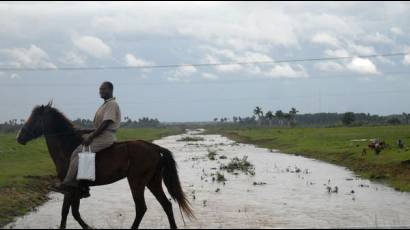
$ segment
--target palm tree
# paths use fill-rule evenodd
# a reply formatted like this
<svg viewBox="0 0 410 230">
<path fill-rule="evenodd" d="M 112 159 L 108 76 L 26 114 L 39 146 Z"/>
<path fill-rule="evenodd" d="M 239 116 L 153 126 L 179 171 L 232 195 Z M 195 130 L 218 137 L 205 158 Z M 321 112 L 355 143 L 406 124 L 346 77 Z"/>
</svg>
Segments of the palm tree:
<svg viewBox="0 0 410 230">
<path fill-rule="evenodd" d="M 272 121 L 274 118 L 275 117 L 272 111 L 268 111 L 265 115 L 266 119 L 267 118 L 269 122 L 269 127 L 273 126 L 272 125 Z"/>
<path fill-rule="evenodd" d="M 403 114 L 402 114 L 404 118 L 404 119 L 406 122 L 406 124 L 409 124 L 410 116 L 410 114 L 408 113 L 404 113 L 403 111 Z"/>
<path fill-rule="evenodd" d="M 261 117 L 265 116 L 264 115 L 264 114 L 261 107 L 257 106 L 254 110 L 254 114 L 259 117 L 258 118 L 259 125 L 261 125 Z"/>
<path fill-rule="evenodd" d="M 129 127 L 132 122 L 133 121 L 129 118 L 131 117 L 125 116 L 124 119 L 124 123 L 126 124 L 123 124 L 127 127 Z"/>
<path fill-rule="evenodd" d="M 289 124 L 293 126 L 296 123 L 295 120 L 296 115 L 299 111 L 292 107 L 290 111 L 289 112 L 289 122 L 290 122 Z"/>
<path fill-rule="evenodd" d="M 342 121 L 344 125 L 348 126 L 354 122 L 355 120 L 355 114 L 352 112 L 346 112 L 342 117 Z"/>
<path fill-rule="evenodd" d="M 283 117 L 287 122 L 288 126 L 290 126 L 292 118 L 292 115 L 289 113 L 284 113 Z"/>
<path fill-rule="evenodd" d="M 282 122 L 285 117 L 284 118 L 284 113 L 280 110 L 279 110 L 275 112 L 275 117 L 279 120 L 279 124 L 282 125 Z"/>
<path fill-rule="evenodd" d="M 236 123 L 237 123 L 238 119 L 238 117 L 234 116 L 233 117 L 233 122 Z"/>
<path fill-rule="evenodd" d="M 290 112 L 288 113 L 296 115 L 296 114 L 300 111 L 296 110 L 296 108 L 292 107 Z"/>
</svg>

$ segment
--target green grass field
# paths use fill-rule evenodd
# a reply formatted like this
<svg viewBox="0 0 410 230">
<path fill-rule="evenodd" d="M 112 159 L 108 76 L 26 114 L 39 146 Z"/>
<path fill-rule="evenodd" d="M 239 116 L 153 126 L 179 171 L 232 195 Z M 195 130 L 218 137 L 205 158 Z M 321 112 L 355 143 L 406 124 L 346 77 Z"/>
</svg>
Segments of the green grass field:
<svg viewBox="0 0 410 230">
<path fill-rule="evenodd" d="M 403 126 L 352 127 L 326 128 L 264 128 L 242 129 L 217 128 L 209 130 L 209 132 L 222 134 L 237 141 L 247 143 L 251 143 L 261 147 L 281 150 L 283 152 L 297 154 L 329 162 L 347 167 L 363 177 L 386 183 L 398 190 L 403 191 L 410 191 L 410 126 Z M 369 141 L 352 141 L 362 139 L 371 139 L 378 138 L 386 141 L 391 147 L 382 151 L 380 155 L 376 155 L 372 150 L 368 149 L 366 155 L 362 155 L 363 149 L 367 147 Z M 406 147 L 402 150 L 397 147 L 397 142 L 398 138 L 404 140 Z"/>
<path fill-rule="evenodd" d="M 14 217 L 19 216 L 24 214 L 45 201 L 46 201 L 47 185 L 54 181 L 55 169 L 46 147 L 44 138 L 33 141 L 24 146 L 20 145 L 16 142 L 16 134 L 0 134 L 0 227 L 12 221 Z M 184 130 L 177 128 L 142 128 L 140 129 L 122 129 L 117 133 L 118 140 L 123 140 L 142 139 L 151 141 L 165 136 L 182 133 Z"/>
</svg>

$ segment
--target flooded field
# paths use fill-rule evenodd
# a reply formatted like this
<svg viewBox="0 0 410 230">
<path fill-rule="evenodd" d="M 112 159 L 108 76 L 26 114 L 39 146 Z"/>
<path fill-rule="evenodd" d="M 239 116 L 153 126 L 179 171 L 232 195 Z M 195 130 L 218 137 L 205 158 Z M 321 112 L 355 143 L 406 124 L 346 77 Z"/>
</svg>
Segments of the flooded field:
<svg viewBox="0 0 410 230">
<path fill-rule="evenodd" d="M 410 194 L 398 192 L 386 186 L 358 178 L 350 171 L 345 168 L 314 160 L 286 154 L 245 144 L 239 144 L 219 135 L 201 135 L 200 131 L 190 131 L 184 135 L 170 136 L 154 142 L 169 149 L 174 153 L 179 166 L 179 174 L 185 191 L 189 197 L 198 220 L 188 221 L 184 225 L 177 206 L 174 202 L 174 212 L 178 226 L 182 228 L 298 228 L 397 227 L 410 227 Z M 111 185 L 91 189 L 92 197 L 82 201 L 80 210 L 85 221 L 94 228 L 129 228 L 132 224 L 135 215 L 132 197 L 126 179 Z M 50 193 L 51 200 L 36 210 L 10 224 L 5 228 L 58 228 L 63 195 Z M 140 228 L 169 228 L 166 216 L 159 204 L 147 189 L 146 196 L 148 210 L 141 224 Z M 70 214 L 67 228 L 81 228 Z"/>
</svg>

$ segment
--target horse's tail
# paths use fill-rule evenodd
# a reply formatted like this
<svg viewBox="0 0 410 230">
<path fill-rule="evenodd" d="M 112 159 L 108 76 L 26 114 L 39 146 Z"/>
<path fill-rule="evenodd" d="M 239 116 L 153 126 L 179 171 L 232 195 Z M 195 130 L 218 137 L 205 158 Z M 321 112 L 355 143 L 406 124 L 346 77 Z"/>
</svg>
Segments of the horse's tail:
<svg viewBox="0 0 410 230">
<path fill-rule="evenodd" d="M 173 155 L 171 151 L 167 149 L 149 142 L 146 142 L 151 145 L 155 146 L 162 155 L 163 176 L 164 182 L 170 195 L 178 204 L 180 208 L 190 220 L 195 219 L 195 216 L 191 207 L 190 203 L 185 194 L 181 186 L 180 180 L 178 175 L 177 164 L 174 159 Z"/>
</svg>

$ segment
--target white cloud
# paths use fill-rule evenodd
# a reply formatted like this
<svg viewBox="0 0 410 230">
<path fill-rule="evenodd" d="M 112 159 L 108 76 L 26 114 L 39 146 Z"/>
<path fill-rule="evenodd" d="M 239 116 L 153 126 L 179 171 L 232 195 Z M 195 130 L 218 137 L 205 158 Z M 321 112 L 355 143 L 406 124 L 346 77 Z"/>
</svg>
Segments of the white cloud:
<svg viewBox="0 0 410 230">
<path fill-rule="evenodd" d="M 245 52 L 241 57 L 240 55 L 237 61 L 244 62 L 270 62 L 274 60 L 269 56 L 263 53 L 251 52 Z"/>
<path fill-rule="evenodd" d="M 345 68 L 340 64 L 336 62 L 330 61 L 326 61 L 328 62 L 320 62 L 315 64 L 314 67 L 316 69 L 320 71 L 329 72 L 339 72 L 344 70 Z"/>
<path fill-rule="evenodd" d="M 273 60 L 271 57 L 264 53 L 248 51 L 242 51 L 236 52 L 232 50 L 228 49 L 219 49 L 212 47 L 206 47 L 206 51 L 212 53 L 206 55 L 205 60 L 209 63 L 231 63 L 233 64 L 221 65 L 215 66 L 215 70 L 219 72 L 236 72 L 241 71 L 245 69 L 249 71 L 253 67 L 250 65 L 241 65 L 236 63 L 259 62 L 272 62 Z"/>
<path fill-rule="evenodd" d="M 391 60 L 388 58 L 382 56 L 378 56 L 377 59 L 378 61 L 384 64 L 396 65 L 395 64 L 392 60 Z"/>
<path fill-rule="evenodd" d="M 238 61 L 239 57 L 233 50 L 227 49 L 220 49 L 212 47 L 208 47 L 207 49 L 212 53 L 206 57 L 210 58 L 215 60 L 214 61 L 218 60 L 218 63 L 220 59 L 232 61 Z"/>
<path fill-rule="evenodd" d="M 360 58 L 356 57 L 349 63 L 348 63 L 346 67 L 350 70 L 357 73 L 362 74 L 379 74 L 379 70 L 378 72 L 376 65 L 370 60 L 365 58 Z"/>
<path fill-rule="evenodd" d="M 349 56 L 349 52 L 344 49 L 338 49 L 334 50 L 328 49 L 324 51 L 327 56 L 334 57 L 347 57 Z"/>
<path fill-rule="evenodd" d="M 335 37 L 327 33 L 321 32 L 314 35 L 311 40 L 313 43 L 324 44 L 333 46 L 338 47 L 340 44 L 339 40 Z"/>
<path fill-rule="evenodd" d="M 284 3 L 273 4 L 255 3 L 241 4 L 223 3 L 205 4 L 189 3 L 137 3 L 105 3 L 53 4 L 36 4 L 37 11 L 32 11 L 32 4 L 4 4 L 0 9 L 0 25 L 6 25 L 0 29 L 1 34 L 12 32 L 16 34 L 27 32 L 34 35 L 42 34 L 46 38 L 50 32 L 64 33 L 68 31 L 89 31 L 89 34 L 114 35 L 119 39 L 137 37 L 134 35 L 151 35 L 169 37 L 188 37 L 228 46 L 238 49 L 263 50 L 259 48 L 274 46 L 297 47 L 303 39 L 309 39 L 316 33 L 320 31 L 328 31 L 339 38 L 339 34 L 354 35 L 367 30 L 359 13 L 352 13 L 350 7 L 345 4 L 335 7 L 325 3 L 290 4 Z M 30 26 L 39 29 L 29 31 Z M 373 10 L 369 9 L 371 15 Z M 38 11 L 43 13 L 38 15 Z M 56 16 L 60 16 L 57 20 Z"/>
<path fill-rule="evenodd" d="M 188 37 L 192 39 L 208 42 L 237 49 L 252 49 L 263 46 L 276 45 L 288 47 L 298 45 L 298 40 L 297 35 L 294 30 L 294 18 L 290 15 L 283 11 L 282 6 L 261 7 L 257 5 L 250 7 L 237 7 L 229 3 L 203 4 L 199 5 L 196 3 L 141 3 L 137 4 L 125 4 L 104 9 L 107 12 L 96 14 L 91 21 L 91 26 L 101 34 L 106 33 L 110 34 L 114 33 L 123 36 L 139 34 L 169 37 Z"/>
<path fill-rule="evenodd" d="M 179 68 L 179 71 L 184 74 L 191 75 L 192 75 L 192 74 L 197 72 L 197 68 L 191 65 L 185 65 L 187 66 L 183 66 Z"/>
<path fill-rule="evenodd" d="M 59 59 L 60 62 L 66 65 L 75 66 L 83 66 L 85 63 L 87 59 L 86 57 L 81 55 L 74 51 L 68 51 L 70 52 L 66 52 L 63 57 Z"/>
<path fill-rule="evenodd" d="M 267 69 L 267 71 L 271 70 L 268 68 L 270 67 L 262 69 L 260 66 L 256 65 L 249 65 L 245 67 L 247 68 L 246 69 L 249 74 L 256 75 L 262 75 L 264 74 L 264 70 L 266 71 Z M 273 64 L 269 65 L 266 66 L 273 66 Z"/>
<path fill-rule="evenodd" d="M 202 76 L 204 79 L 211 80 L 217 80 L 219 77 L 216 75 L 209 73 L 203 73 Z"/>
<path fill-rule="evenodd" d="M 16 67 L 42 68 L 53 68 L 53 69 L 57 68 L 54 64 L 50 62 L 48 54 L 43 50 L 35 45 L 31 45 L 29 49 L 23 48 L 4 49 L 0 50 L 0 54 L 4 54 L 5 55 L 12 60 L 11 64 Z"/>
<path fill-rule="evenodd" d="M 10 76 L 11 79 L 19 79 L 22 77 L 20 75 L 16 73 L 12 73 Z"/>
<path fill-rule="evenodd" d="M 225 47 L 229 47 L 235 50 L 243 51 L 244 50 L 252 50 L 262 52 L 268 50 L 272 48 L 272 44 L 257 42 L 251 40 L 247 40 L 239 38 L 221 38 L 214 41 L 219 46 Z"/>
<path fill-rule="evenodd" d="M 301 65 L 296 65 L 295 67 L 297 68 L 293 68 L 288 64 L 277 64 L 279 65 L 274 65 L 274 66 L 269 72 L 265 72 L 264 75 L 269 77 L 272 78 L 307 78 L 309 77 L 307 73 Z"/>
<path fill-rule="evenodd" d="M 77 37 L 74 37 L 72 40 L 75 46 L 80 50 L 84 52 L 90 56 L 101 59 L 102 58 L 106 58 L 110 57 L 112 52 L 110 47 L 106 44 L 99 38 L 91 36 L 81 36 Z"/>
<path fill-rule="evenodd" d="M 207 54 L 204 59 L 204 62 L 208 64 L 220 63 L 220 60 L 217 58 L 209 54 Z"/>
<path fill-rule="evenodd" d="M 405 56 L 403 62 L 403 64 L 408 65 L 410 65 L 410 54 L 406 55 Z"/>
<path fill-rule="evenodd" d="M 390 30 L 393 34 L 398 35 L 402 35 L 403 33 L 402 29 L 398 27 L 392 27 Z"/>
<path fill-rule="evenodd" d="M 401 62 L 405 65 L 410 65 L 410 46 L 406 46 L 408 45 L 404 46 L 401 49 L 405 51 L 406 52 L 408 53 L 403 57 L 403 62 Z"/>
<path fill-rule="evenodd" d="M 363 40 L 370 43 L 377 44 L 392 44 L 393 42 L 393 40 L 385 35 L 382 34 L 378 32 L 374 33 L 376 34 L 371 34 L 364 36 Z"/>
<path fill-rule="evenodd" d="M 392 44 L 393 32 L 404 33 L 400 28 L 383 25 L 377 26 L 377 20 L 383 18 L 376 9 L 370 8 L 365 12 L 354 11 L 354 7 L 341 4 L 314 3 L 290 4 L 286 3 L 272 4 L 255 3 L 243 4 L 219 3 L 207 5 L 200 5 L 193 3 L 131 3 L 81 4 L 74 6 L 66 4 L 55 6 L 44 4 L 37 6 L 42 12 L 40 16 L 30 11 L 31 3 L 18 7 L 11 4 L 0 6 L 1 19 L 12 18 L 14 22 L 0 24 L 9 24 L 22 32 L 27 31 L 28 26 L 38 28 L 37 32 L 27 32 L 44 36 L 58 33 L 57 37 L 51 36 L 50 40 L 60 37 L 64 38 L 74 31 L 79 31 L 81 35 L 72 37 L 72 41 L 76 48 L 73 53 L 68 54 L 60 62 L 83 66 L 88 56 L 102 58 L 111 56 L 115 47 L 124 51 L 126 46 L 136 44 L 128 42 L 138 40 L 138 45 L 134 45 L 133 49 L 137 46 L 149 46 L 156 43 L 147 41 L 176 41 L 175 43 L 186 41 L 187 51 L 191 52 L 191 57 L 201 57 L 206 54 L 192 46 L 203 44 L 216 47 L 221 53 L 211 55 L 223 63 L 227 62 L 271 60 L 269 55 L 274 54 L 275 58 L 288 57 L 321 56 L 321 50 L 305 49 L 304 43 L 312 42 L 329 45 L 326 55 L 332 57 L 349 56 L 349 54 L 369 54 L 380 48 L 376 44 Z M 214 67 L 219 72 L 245 72 L 259 73 L 265 70 L 247 66 L 232 65 Z M 126 65 L 144 65 L 143 54 L 138 53 L 132 57 L 125 57 Z M 0 39 L 14 30 L 1 27 Z M 358 41 L 361 45 L 343 46 L 347 41 Z M 167 52 L 168 56 L 159 60 L 175 60 L 172 52 Z M 63 15 L 55 20 L 48 20 L 52 15 Z M 193 59 L 184 61 L 188 63 L 196 63 L 201 61 Z M 359 8 L 364 9 L 370 5 L 360 4 Z M 42 41 L 41 37 L 28 36 Z M 120 56 L 121 62 L 124 63 L 124 57 Z M 60 40 L 51 42 L 56 45 Z M 60 50 L 71 50 L 64 47 Z M 28 17 L 20 17 L 26 13 Z M 33 24 L 27 23 L 29 18 Z M 93 36 L 80 36 L 85 34 Z M 147 47 L 144 51 L 151 50 Z M 76 23 L 80 21 L 88 23 Z"/>
<path fill-rule="evenodd" d="M 218 60 L 226 60 L 236 62 L 268 62 L 273 60 L 271 57 L 264 53 L 259 52 L 247 51 L 236 51 L 229 49 L 220 49 L 213 47 L 206 47 L 205 50 L 211 53 L 206 56 L 206 58 L 210 63 L 221 62 Z"/>
<path fill-rule="evenodd" d="M 221 72 L 236 72 L 242 70 L 242 66 L 238 64 L 228 64 L 226 65 L 217 65 L 214 67 L 216 71 Z M 204 57 L 205 63 L 212 64 L 216 64 L 221 63 L 220 59 L 212 55 L 208 54 L 207 54 L 205 58 Z M 226 51 L 221 51 L 220 50 L 219 55 L 227 57 L 230 57 L 228 58 L 230 62 L 237 58 L 236 57 L 234 53 L 230 51 L 224 50 Z"/>
<path fill-rule="evenodd" d="M 229 64 L 225 65 L 219 65 L 214 68 L 219 72 L 237 72 L 243 69 L 243 67 L 241 65 L 237 64 Z"/>
<path fill-rule="evenodd" d="M 240 47 L 245 47 L 249 48 L 248 45 L 252 43 L 279 45 L 289 47 L 298 45 L 298 39 L 294 29 L 292 16 L 284 13 L 281 7 L 272 7 L 268 9 L 262 8 L 250 8 L 247 10 L 244 8 L 235 7 L 229 8 L 221 7 L 213 9 L 213 13 L 202 12 L 196 11 L 197 16 L 185 21 L 178 26 L 177 32 L 185 36 L 189 36 L 212 42 L 216 40 L 224 45 L 233 45 L 235 48 Z"/>
<path fill-rule="evenodd" d="M 358 45 L 350 42 L 349 47 L 353 52 L 354 53 L 358 55 L 374 55 L 376 53 L 374 47 L 368 46 Z"/>
<path fill-rule="evenodd" d="M 307 38 L 311 39 L 312 31 L 328 31 L 335 35 L 353 36 L 362 33 L 364 30 L 361 28 L 360 23 L 356 18 L 338 14 L 337 11 L 324 13 L 306 11 L 306 9 L 301 9 L 301 12 L 293 15 L 295 17 L 294 22 L 298 24 L 293 25 L 297 28 L 299 35 L 309 34 L 311 35 Z"/>
<path fill-rule="evenodd" d="M 288 64 L 273 64 L 274 60 L 270 56 L 266 54 L 261 52 L 245 51 L 236 51 L 228 49 L 219 49 L 212 47 L 206 47 L 205 50 L 211 53 L 207 55 L 205 59 L 210 63 L 233 63 L 231 64 L 215 66 L 215 70 L 222 73 L 235 72 L 246 73 L 251 76 L 255 77 L 286 78 L 305 78 L 309 76 L 302 65 L 297 65 L 291 66 Z M 261 66 L 249 64 L 243 65 L 238 63 L 251 63 L 253 62 L 269 62 L 265 65 Z"/>
<path fill-rule="evenodd" d="M 173 70 L 173 75 L 174 76 L 166 78 L 170 81 L 189 81 L 191 80 L 191 76 L 195 73 L 198 72 L 196 67 L 195 67 L 191 65 L 188 65 L 179 67 L 174 71 Z"/>
<path fill-rule="evenodd" d="M 0 48 L 0 57 L 3 56 L 4 56 L 4 59 L 11 59 L 9 60 L 4 62 L 0 62 L 0 67 L 5 68 L 10 68 L 8 67 L 14 68 L 18 68 L 22 67 L 22 64 L 14 59 L 14 58 L 7 54 L 6 49 L 1 50 Z M 11 60 L 12 59 L 14 60 Z"/>
<path fill-rule="evenodd" d="M 146 66 L 150 66 L 154 64 L 154 63 L 141 59 L 137 58 L 132 54 L 128 53 L 129 54 L 126 54 L 124 58 L 126 62 L 127 66 L 136 67 Z"/>
<path fill-rule="evenodd" d="M 66 4 L 35 4 L 37 11 L 32 11 L 33 4 L 5 4 L 0 7 L 0 34 L 23 34 L 37 35 L 41 33 L 45 37 L 52 32 L 56 34 L 63 34 L 67 31 L 89 31 L 90 34 L 111 35 L 115 34 L 116 38 L 134 38 L 138 35 L 151 35 L 169 37 L 187 37 L 224 45 L 237 49 L 261 50 L 262 47 L 278 46 L 293 47 L 300 46 L 300 41 L 311 39 L 314 34 L 321 31 L 326 31 L 340 39 L 344 36 L 354 36 L 369 33 L 368 27 L 368 20 L 363 15 L 378 19 L 383 17 L 371 4 L 365 4 L 359 9 L 367 9 L 366 12 L 352 12 L 353 8 L 345 3 L 333 5 L 325 3 L 290 4 L 284 3 L 273 4 L 253 3 L 244 4 L 220 3 L 209 4 L 185 3 L 142 3 L 82 3 L 70 5 Z M 30 27 L 39 28 L 36 30 L 29 30 Z M 386 11 L 393 11 L 392 6 Z M 397 7 L 398 3 L 391 4 Z M 38 15 L 39 10 L 42 14 Z M 400 6 L 401 10 L 405 8 Z M 60 16 L 57 20 L 56 16 Z"/>
</svg>

